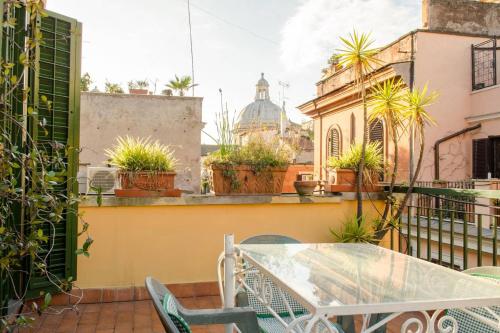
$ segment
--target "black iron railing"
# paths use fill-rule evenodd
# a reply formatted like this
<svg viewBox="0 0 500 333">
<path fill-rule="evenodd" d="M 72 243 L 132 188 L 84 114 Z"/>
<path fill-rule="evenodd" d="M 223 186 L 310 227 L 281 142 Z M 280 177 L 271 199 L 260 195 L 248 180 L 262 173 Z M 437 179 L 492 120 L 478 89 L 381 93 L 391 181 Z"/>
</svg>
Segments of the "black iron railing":
<svg viewBox="0 0 500 333">
<path fill-rule="evenodd" d="M 497 80 L 497 57 L 500 50 L 496 37 L 476 45 L 472 45 L 471 49 L 472 55 L 472 90 L 477 90 L 496 85 L 498 81 Z"/>
<path fill-rule="evenodd" d="M 494 190 L 459 189 L 418 187 L 414 189 L 415 200 L 407 206 L 401 220 L 394 224 L 390 231 L 390 245 L 392 249 L 426 260 L 456 269 L 461 270 L 469 267 L 498 264 L 498 246 L 499 242 L 498 227 L 500 220 L 497 203 L 500 198 L 500 191 Z M 404 193 L 404 187 L 397 190 Z"/>
</svg>

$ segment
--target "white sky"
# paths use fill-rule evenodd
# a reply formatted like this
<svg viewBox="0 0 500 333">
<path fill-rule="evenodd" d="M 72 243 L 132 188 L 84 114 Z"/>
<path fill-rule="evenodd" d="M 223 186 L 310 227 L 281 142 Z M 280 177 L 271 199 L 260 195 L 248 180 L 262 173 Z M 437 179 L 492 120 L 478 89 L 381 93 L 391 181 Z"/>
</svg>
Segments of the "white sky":
<svg viewBox="0 0 500 333">
<path fill-rule="evenodd" d="M 420 0 L 191 0 L 191 10 L 195 63 L 196 95 L 204 97 L 203 108 L 203 118 L 207 125 L 205 129 L 212 134 L 214 130 L 214 115 L 220 108 L 219 88 L 223 88 L 224 98 L 230 109 L 238 112 L 253 100 L 257 81 L 263 71 L 270 84 L 271 99 L 279 105 L 281 100 L 279 81 L 289 82 L 290 86 L 285 92 L 288 116 L 299 123 L 303 118 L 295 107 L 315 97 L 315 84 L 320 77 L 321 68 L 325 67 L 326 61 L 339 45 L 339 36 L 344 36 L 354 28 L 360 31 L 371 32 L 378 45 L 382 45 L 420 26 Z M 82 73 L 89 72 L 99 89 L 103 90 L 105 80 L 120 83 L 126 89 L 128 81 L 139 79 L 158 80 L 158 92 L 175 75 L 191 75 L 191 68 L 186 0 L 48 0 L 48 9 L 77 19 L 83 23 L 83 46 Z M 203 143 L 211 143 L 210 139 L 204 136 Z"/>
</svg>

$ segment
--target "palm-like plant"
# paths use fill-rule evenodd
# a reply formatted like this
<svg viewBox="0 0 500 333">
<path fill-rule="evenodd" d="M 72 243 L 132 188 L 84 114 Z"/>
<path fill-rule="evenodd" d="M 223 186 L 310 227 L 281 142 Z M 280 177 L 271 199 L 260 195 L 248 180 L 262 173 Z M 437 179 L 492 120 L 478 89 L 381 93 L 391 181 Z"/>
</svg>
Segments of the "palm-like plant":
<svg viewBox="0 0 500 333">
<path fill-rule="evenodd" d="M 177 91 L 179 96 L 184 96 L 185 92 L 186 91 L 191 88 L 195 86 L 196 86 L 196 84 L 192 84 L 192 78 L 189 76 L 183 76 L 179 78 L 176 74 L 174 80 L 170 80 L 168 84 L 166 84 L 167 87 L 175 91 Z"/>
<path fill-rule="evenodd" d="M 398 144 L 403 126 L 403 119 L 405 111 L 405 107 L 403 89 L 403 84 L 401 80 L 395 80 L 394 78 L 378 84 L 374 87 L 370 101 L 371 109 L 369 120 L 372 121 L 379 119 L 384 121 L 388 130 L 388 134 L 392 139 L 394 147 L 394 157 L 390 180 L 391 179 L 387 201 L 382 217 L 382 221 L 386 221 L 392 201 L 392 196 L 395 183 L 397 177 L 398 163 Z"/>
<path fill-rule="evenodd" d="M 439 95 L 436 91 L 428 92 L 428 85 L 426 84 L 422 90 L 416 89 L 412 91 L 408 91 L 405 97 L 406 109 L 404 116 L 408 121 L 409 125 L 415 129 L 415 134 L 418 138 L 420 147 L 417 165 L 415 172 L 411 180 L 406 194 L 398 209 L 396 216 L 396 220 L 400 217 L 407 202 L 413 190 L 414 185 L 420 172 L 422 164 L 425 145 L 425 127 L 429 125 L 436 125 L 435 121 L 427 111 L 427 108 L 435 102 Z"/>
<path fill-rule="evenodd" d="M 107 93 L 116 94 L 120 94 L 125 93 L 120 85 L 116 83 L 112 83 L 108 81 L 106 81 L 105 84 L 105 92 Z"/>
<path fill-rule="evenodd" d="M 363 181 L 364 162 L 364 158 L 366 150 L 366 145 L 368 141 L 368 126 L 367 103 L 365 81 L 366 75 L 372 70 L 374 65 L 380 62 L 375 57 L 379 50 L 371 47 L 373 43 L 369 34 L 362 33 L 360 36 L 355 30 L 346 38 L 340 38 L 344 47 L 338 50 L 338 57 L 340 65 L 353 68 L 355 75 L 355 84 L 359 87 L 363 105 L 363 130 L 362 157 L 357 175 L 356 187 L 357 205 L 357 215 L 358 223 L 361 223 L 362 215 L 362 198 L 361 193 Z"/>
</svg>

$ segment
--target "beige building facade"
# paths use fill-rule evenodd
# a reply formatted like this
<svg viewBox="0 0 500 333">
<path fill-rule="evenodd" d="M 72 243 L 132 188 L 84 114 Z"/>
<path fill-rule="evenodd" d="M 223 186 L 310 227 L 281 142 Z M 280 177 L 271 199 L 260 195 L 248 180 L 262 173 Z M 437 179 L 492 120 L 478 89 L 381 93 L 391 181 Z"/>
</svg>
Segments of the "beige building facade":
<svg viewBox="0 0 500 333">
<path fill-rule="evenodd" d="M 474 178 L 500 177 L 500 79 L 500 67 L 495 59 L 500 59 L 499 41 L 492 38 L 500 29 L 500 4 L 474 1 L 423 0 L 423 29 L 411 32 L 381 49 L 378 57 L 381 61 L 370 74 L 366 83 L 369 93 L 374 84 L 393 78 L 400 78 L 408 89 L 421 88 L 428 84 L 429 90 L 438 90 L 440 97 L 428 110 L 438 125 L 426 128 L 425 135 L 424 161 L 419 180 L 443 179 L 448 180 L 460 180 Z M 362 142 L 363 123 L 362 106 L 359 91 L 353 83 L 354 74 L 351 68 L 342 68 L 337 65 L 331 65 L 317 84 L 317 97 L 299 106 L 300 111 L 314 119 L 315 153 L 315 176 L 319 179 L 328 179 L 326 164 L 329 156 L 341 154 L 349 149 L 350 144 Z M 412 145 L 408 131 L 399 139 L 400 180 L 407 180 L 419 154 L 417 141 Z M 386 126 L 381 122 L 370 124 L 370 140 L 382 141 L 385 162 L 393 160 L 393 146 L 389 139 Z M 485 15 L 465 15 L 474 10 Z M 437 14 L 447 8 L 448 13 L 444 16 Z"/>
<path fill-rule="evenodd" d="M 170 145 L 178 162 L 176 181 L 176 187 L 188 193 L 199 193 L 200 183 L 201 130 L 203 126 L 202 119 L 202 98 L 192 97 L 93 93 L 82 92 L 81 97 L 80 168 L 79 175 L 84 178 L 88 167 L 107 166 L 106 157 L 104 151 L 114 145 L 118 136 L 149 137 L 153 140 L 158 140 L 164 144 Z"/>
</svg>

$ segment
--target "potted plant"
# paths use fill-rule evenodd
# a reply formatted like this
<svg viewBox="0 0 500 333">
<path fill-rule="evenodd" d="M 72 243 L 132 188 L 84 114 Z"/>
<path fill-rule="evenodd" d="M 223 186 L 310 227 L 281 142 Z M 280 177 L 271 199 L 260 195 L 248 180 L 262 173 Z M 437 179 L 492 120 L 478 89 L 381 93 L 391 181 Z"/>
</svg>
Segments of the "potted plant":
<svg viewBox="0 0 500 333">
<path fill-rule="evenodd" d="M 148 90 L 149 84 L 147 80 L 137 80 L 135 81 L 129 81 L 128 84 L 129 93 L 131 94 L 140 95 L 146 95 L 148 94 Z"/>
<path fill-rule="evenodd" d="M 362 145 L 352 145 L 348 152 L 337 158 L 332 156 L 328 161 L 328 166 L 333 174 L 333 183 L 327 185 L 327 189 L 331 192 L 355 192 L 356 178 L 362 154 Z M 383 159 L 379 142 L 371 142 L 366 146 L 365 157 L 363 190 L 368 192 L 379 191 L 378 183 L 378 179 L 383 169 Z"/>
<path fill-rule="evenodd" d="M 242 146 L 227 146 L 209 155 L 205 162 L 210 167 L 212 175 L 212 183 L 214 191 L 216 195 L 246 195 L 259 194 L 264 195 L 281 194 L 285 176 L 289 163 L 289 150 L 282 144 L 278 142 L 271 142 L 267 141 L 262 138 L 252 137 L 248 143 Z"/>
<path fill-rule="evenodd" d="M 133 138 L 128 136 L 124 138 L 118 136 L 117 143 L 112 149 L 106 150 L 106 154 L 109 158 L 109 164 L 118 168 L 118 172 L 121 189 L 115 189 L 115 195 L 119 197 L 139 197 L 162 196 L 180 196 L 180 190 L 174 188 L 175 170 L 176 160 L 170 147 L 159 143 L 158 141 L 153 142 L 148 138 Z"/>
</svg>

